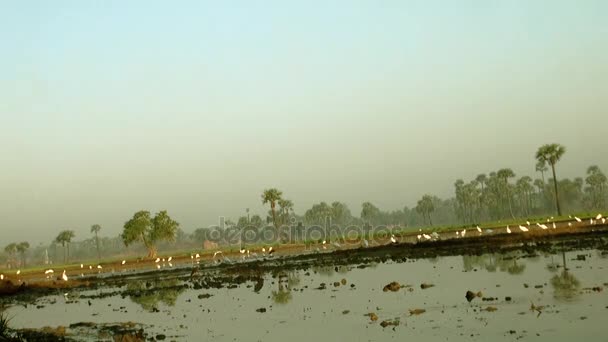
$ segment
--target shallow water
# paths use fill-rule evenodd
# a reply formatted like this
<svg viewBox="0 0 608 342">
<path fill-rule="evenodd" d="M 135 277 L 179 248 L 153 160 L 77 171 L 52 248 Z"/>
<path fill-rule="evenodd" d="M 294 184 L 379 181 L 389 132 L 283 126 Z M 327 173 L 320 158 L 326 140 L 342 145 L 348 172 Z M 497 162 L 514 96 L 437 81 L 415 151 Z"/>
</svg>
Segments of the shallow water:
<svg viewBox="0 0 608 342">
<path fill-rule="evenodd" d="M 337 267 L 313 266 L 307 269 L 261 274 L 263 281 L 248 281 L 229 288 L 195 290 L 189 280 L 190 270 L 171 274 L 160 273 L 162 280 L 153 276 L 129 280 L 125 285 L 94 290 L 70 290 L 67 295 L 39 297 L 34 304 L 13 306 L 8 311 L 13 327 L 67 326 L 79 322 L 113 323 L 118 322 L 141 322 L 150 338 L 162 333 L 170 340 L 263 341 L 345 340 L 364 341 L 419 339 L 426 341 L 494 341 L 498 340 L 571 341 L 577 337 L 597 342 L 606 340 L 605 317 L 608 312 L 608 289 L 598 292 L 587 288 L 608 286 L 608 257 L 596 249 L 563 253 L 526 255 L 522 252 L 476 256 L 453 256 L 369 264 L 362 268 L 357 264 Z M 467 290 L 482 292 L 483 297 L 495 297 L 494 302 L 476 298 L 470 303 L 464 298 Z M 382 288 L 392 280 L 411 287 L 394 292 L 384 292 Z M 381 327 L 382 320 L 399 320 L 399 326 Z M 409 315 L 409 309 L 426 309 L 421 315 Z M 86 297 L 110 292 L 108 297 L 96 299 Z M 373 323 L 366 314 L 375 312 L 379 319 Z M 421 290 L 421 283 L 435 284 L 430 288 Z M 540 310 L 531 310 L 532 304 L 545 307 Z M 333 286 L 342 279 L 346 279 L 346 285 Z M 490 306 L 497 309 L 493 312 L 482 310 Z M 326 289 L 317 289 L 321 283 L 326 283 Z M 266 308 L 266 313 L 256 312 L 260 308 Z M 585 260 L 578 260 L 578 255 L 585 255 Z M 203 294 L 210 294 L 208 298 L 198 298 Z M 80 336 L 84 341 L 92 337 Z M 564 258 L 568 270 L 564 270 Z"/>
</svg>

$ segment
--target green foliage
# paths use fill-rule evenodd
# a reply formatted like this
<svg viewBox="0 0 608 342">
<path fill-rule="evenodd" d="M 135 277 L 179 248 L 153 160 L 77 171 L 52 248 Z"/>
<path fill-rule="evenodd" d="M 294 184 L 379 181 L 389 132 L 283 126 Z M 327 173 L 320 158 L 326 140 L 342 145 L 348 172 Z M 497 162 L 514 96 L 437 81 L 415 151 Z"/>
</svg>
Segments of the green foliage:
<svg viewBox="0 0 608 342">
<path fill-rule="evenodd" d="M 277 229 L 279 224 L 276 215 L 276 211 L 275 209 L 278 201 L 282 199 L 282 192 L 275 188 L 271 188 L 263 191 L 262 196 L 262 204 L 270 204 L 272 219 L 274 224 Z"/>
<path fill-rule="evenodd" d="M 554 190 L 554 194 L 556 205 L 558 215 L 561 215 L 561 208 L 559 199 L 559 195 L 557 179 L 555 169 L 555 165 L 561 158 L 565 153 L 566 150 L 564 146 L 557 144 L 548 144 L 540 147 L 537 151 L 535 156 L 539 164 L 546 164 L 548 163 L 551 167 L 553 175 Z"/>
<path fill-rule="evenodd" d="M 175 241 L 177 230 L 180 224 L 170 218 L 166 211 L 161 211 L 151 218 L 149 211 L 139 211 L 134 214 L 133 218 L 125 223 L 122 235 L 123 243 L 127 246 L 137 242 L 142 242 L 148 250 L 148 256 L 152 257 L 156 256 L 156 243 L 159 241 Z"/>
</svg>

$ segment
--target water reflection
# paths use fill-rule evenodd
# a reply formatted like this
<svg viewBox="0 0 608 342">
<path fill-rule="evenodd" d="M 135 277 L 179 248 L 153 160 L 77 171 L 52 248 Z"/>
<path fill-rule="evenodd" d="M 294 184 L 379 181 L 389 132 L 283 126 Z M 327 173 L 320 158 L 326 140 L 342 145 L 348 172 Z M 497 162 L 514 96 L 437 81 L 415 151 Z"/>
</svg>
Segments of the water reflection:
<svg viewBox="0 0 608 342">
<path fill-rule="evenodd" d="M 169 280 L 157 280 L 159 281 L 150 280 L 146 281 L 140 280 L 133 281 L 128 283 L 125 293 L 133 302 L 139 305 L 144 309 L 150 311 L 157 309 L 158 304 L 162 303 L 168 306 L 174 306 L 179 296 L 186 288 L 186 287 L 178 285 L 178 279 L 171 279 Z"/>
<path fill-rule="evenodd" d="M 511 253 L 500 254 L 496 253 L 495 254 L 473 255 L 462 255 L 463 263 L 463 267 L 465 271 L 471 271 L 475 269 L 484 269 L 489 272 L 496 272 L 497 270 L 501 272 L 506 272 L 513 275 L 522 274 L 526 268 L 525 263 L 518 263 L 518 259 L 516 251 Z"/>
<path fill-rule="evenodd" d="M 279 275 L 277 283 L 278 287 L 278 290 L 272 290 L 272 301 L 277 304 L 286 304 L 293 299 L 291 290 L 293 286 L 295 286 L 300 283 L 300 278 L 298 273 L 294 272 L 290 272 L 287 274 L 283 273 Z"/>
<path fill-rule="evenodd" d="M 566 263 L 566 259 L 565 252 L 562 252 L 562 272 L 553 276 L 550 281 L 554 289 L 554 298 L 564 301 L 571 301 L 576 300 L 580 293 L 580 282 L 568 269 Z"/>
</svg>

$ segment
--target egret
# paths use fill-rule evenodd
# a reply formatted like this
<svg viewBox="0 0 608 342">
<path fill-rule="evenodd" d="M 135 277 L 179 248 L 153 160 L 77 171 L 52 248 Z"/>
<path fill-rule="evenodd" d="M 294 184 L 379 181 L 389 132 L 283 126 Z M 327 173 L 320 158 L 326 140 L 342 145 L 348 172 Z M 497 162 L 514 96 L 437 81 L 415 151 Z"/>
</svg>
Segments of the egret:
<svg viewBox="0 0 608 342">
<path fill-rule="evenodd" d="M 601 218 L 602 222 L 602 224 L 605 224 L 606 223 L 606 219 L 605 218 Z"/>
<path fill-rule="evenodd" d="M 529 230 L 529 229 L 525 227 L 520 225 L 519 227 L 521 231 L 526 232 L 530 231 Z"/>
<path fill-rule="evenodd" d="M 461 231 L 461 236 L 464 237 L 465 237 L 466 233 L 466 229 L 463 229 L 462 233 Z"/>
<path fill-rule="evenodd" d="M 196 259 L 199 259 L 200 257 L 199 253 L 196 253 L 195 256 Z"/>
<path fill-rule="evenodd" d="M 121 265 L 125 265 L 126 264 L 126 260 L 122 260 Z"/>
<path fill-rule="evenodd" d="M 556 225 L 554 221 L 552 224 L 552 228 L 555 229 L 556 229 Z"/>
<path fill-rule="evenodd" d="M 266 251 L 265 247 L 262 247 L 262 253 L 265 254 L 266 252 Z"/>
<path fill-rule="evenodd" d="M 271 247 L 269 247 L 268 251 L 269 255 L 271 255 L 276 251 Z"/>
<path fill-rule="evenodd" d="M 62 278 L 64 281 L 68 281 L 68 278 L 66 274 L 66 273 L 65 269 L 62 274 Z"/>
<path fill-rule="evenodd" d="M 508 225 L 506 229 L 507 233 L 509 233 L 510 235 L 511 231 L 509 227 Z"/>
<path fill-rule="evenodd" d="M 102 266 L 101 265 L 97 265 L 97 269 L 102 269 Z"/>
<path fill-rule="evenodd" d="M 159 258 L 158 257 L 155 261 L 155 263 L 159 263 L 161 259 Z"/>
<path fill-rule="evenodd" d="M 602 214 L 601 213 L 596 216 L 596 220 L 598 220 L 602 219 Z"/>
<path fill-rule="evenodd" d="M 530 223 L 529 220 L 528 222 L 527 220 L 526 222 L 529 227 Z"/>
<path fill-rule="evenodd" d="M 166 260 L 169 262 L 173 261 L 172 260 L 172 256 L 171 256 Z"/>
<path fill-rule="evenodd" d="M 162 268 L 161 267 L 161 266 L 157 264 L 156 267 L 158 269 Z"/>
<path fill-rule="evenodd" d="M 460 236 L 460 232 L 458 231 L 456 231 L 456 236 L 459 237 Z"/>
<path fill-rule="evenodd" d="M 393 243 L 397 243 L 397 241 L 394 235 L 391 235 L 390 241 Z"/>
<path fill-rule="evenodd" d="M 596 222 L 592 219 L 590 219 L 590 225 L 594 225 L 595 223 Z"/>
<path fill-rule="evenodd" d="M 21 271 L 19 269 L 16 273 L 16 275 L 20 275 Z"/>
<path fill-rule="evenodd" d="M 426 240 L 430 240 L 431 238 L 431 236 L 427 234 L 423 234 L 423 236 Z"/>
<path fill-rule="evenodd" d="M 80 268 L 83 269 L 84 267 L 83 263 L 82 265 L 81 263 Z"/>
<path fill-rule="evenodd" d="M 362 243 L 365 248 L 369 247 L 369 244 L 367 240 L 365 238 L 364 240 L 363 238 Z"/>
<path fill-rule="evenodd" d="M 238 251 L 242 254 L 243 254 L 247 251 L 243 248 L 242 248 Z"/>
<path fill-rule="evenodd" d="M 51 269 L 49 269 L 45 271 L 45 275 L 53 274 L 55 272 Z"/>
<path fill-rule="evenodd" d="M 92 270 L 93 266 L 92 268 L 92 265 L 89 265 L 89 269 Z"/>
<path fill-rule="evenodd" d="M 572 225 L 572 223 L 570 222 L 568 222 L 568 226 L 571 227 Z"/>
<path fill-rule="evenodd" d="M 322 248 L 325 249 L 326 249 L 326 245 L 325 247 L 326 243 L 326 240 L 323 240 L 322 243 Z"/>
<path fill-rule="evenodd" d="M 479 233 L 482 233 L 482 229 L 478 226 L 476 227 Z"/>
<path fill-rule="evenodd" d="M 0 274 L 0 280 L 4 280 L 4 275 L 2 274 Z"/>
<path fill-rule="evenodd" d="M 544 230 L 548 229 L 548 227 L 544 224 L 539 224 L 539 227 L 543 229 Z"/>
<path fill-rule="evenodd" d="M 583 221 L 579 218 L 575 216 L 576 217 L 574 217 L 576 221 L 580 223 L 581 222 Z"/>
</svg>

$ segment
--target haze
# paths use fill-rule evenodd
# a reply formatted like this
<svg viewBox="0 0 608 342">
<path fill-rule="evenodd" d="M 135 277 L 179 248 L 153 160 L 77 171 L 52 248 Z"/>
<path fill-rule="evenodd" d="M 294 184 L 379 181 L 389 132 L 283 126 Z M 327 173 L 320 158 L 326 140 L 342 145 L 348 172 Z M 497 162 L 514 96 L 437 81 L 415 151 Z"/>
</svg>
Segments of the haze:
<svg viewBox="0 0 608 342">
<path fill-rule="evenodd" d="M 534 176 L 534 152 L 541 144 L 557 142 L 569 148 L 558 168 L 558 177 L 582 176 L 591 163 L 607 170 L 605 133 L 608 104 L 608 1 L 533 1 L 298 1 L 188 1 L 172 2 L 150 1 L 5 1 L 0 6 L 0 145 L 2 160 L 0 167 L 0 246 L 14 240 L 49 241 L 62 229 L 74 229 L 78 239 L 90 236 L 89 227 L 95 223 L 102 225 L 104 235 L 116 235 L 135 210 L 168 210 L 186 231 L 216 223 L 219 216 L 237 217 L 250 207 L 253 213 L 265 214 L 259 195 L 264 188 L 277 187 L 295 203 L 295 212 L 302 213 L 315 202 L 341 200 L 358 216 L 361 203 L 368 200 L 386 210 L 411 206 L 425 193 L 452 197 L 454 180 L 505 167 Z"/>
</svg>

